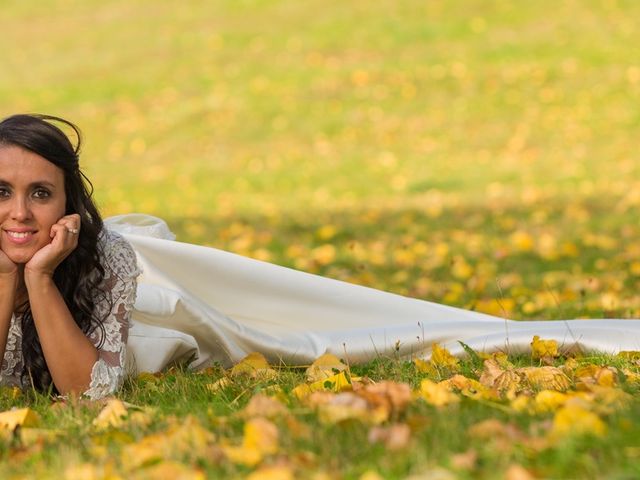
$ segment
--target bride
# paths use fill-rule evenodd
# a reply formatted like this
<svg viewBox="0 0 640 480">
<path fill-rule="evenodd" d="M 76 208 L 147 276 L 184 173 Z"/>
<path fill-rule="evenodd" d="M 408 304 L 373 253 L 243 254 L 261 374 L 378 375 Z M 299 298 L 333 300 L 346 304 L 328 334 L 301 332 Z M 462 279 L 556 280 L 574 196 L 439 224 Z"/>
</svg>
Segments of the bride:
<svg viewBox="0 0 640 480">
<path fill-rule="evenodd" d="M 0 351 L 3 355 L 0 382 L 62 393 L 81 392 L 92 398 L 104 397 L 119 387 L 126 372 L 157 371 L 174 362 L 190 360 L 195 369 L 217 361 L 228 367 L 251 351 L 260 351 L 273 363 L 306 364 L 328 351 L 353 362 L 363 362 L 381 355 L 427 356 L 433 342 L 444 343 L 455 355 L 464 352 L 458 340 L 479 351 L 505 350 L 512 353 L 527 349 L 534 335 L 555 339 L 566 347 L 609 352 L 640 349 L 640 320 L 515 321 L 410 298 L 313 275 L 210 248 L 177 242 L 165 223 L 159 218 L 134 213 L 102 220 L 91 198 L 91 185 L 78 168 L 80 137 L 76 126 L 60 118 L 35 115 L 15 115 L 0 122 Z M 76 146 L 54 123 L 68 126 L 77 136 Z"/>
</svg>

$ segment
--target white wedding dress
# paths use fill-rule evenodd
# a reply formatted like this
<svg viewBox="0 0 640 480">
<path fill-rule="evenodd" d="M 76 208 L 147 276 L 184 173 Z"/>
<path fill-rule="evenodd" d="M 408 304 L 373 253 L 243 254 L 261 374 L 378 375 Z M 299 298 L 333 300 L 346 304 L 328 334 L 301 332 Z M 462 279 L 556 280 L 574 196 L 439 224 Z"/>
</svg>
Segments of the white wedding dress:
<svg viewBox="0 0 640 480">
<path fill-rule="evenodd" d="M 294 365 L 308 364 L 324 353 L 330 352 L 353 363 L 389 355 L 428 356 L 433 342 L 442 343 L 455 354 L 464 353 L 460 341 L 479 351 L 501 350 L 513 353 L 527 350 L 534 335 L 558 341 L 562 347 L 610 353 L 626 350 L 640 350 L 640 320 L 607 319 L 601 320 L 512 321 L 475 312 L 406 297 L 298 271 L 211 248 L 178 242 L 162 220 L 148 215 L 131 214 L 105 219 L 106 228 L 122 233 L 135 249 L 143 273 L 138 280 L 137 296 L 128 343 L 128 363 L 137 371 L 158 371 L 175 361 L 190 361 L 193 368 L 200 368 L 215 360 L 227 367 L 254 350 L 263 353 L 271 363 Z"/>
</svg>

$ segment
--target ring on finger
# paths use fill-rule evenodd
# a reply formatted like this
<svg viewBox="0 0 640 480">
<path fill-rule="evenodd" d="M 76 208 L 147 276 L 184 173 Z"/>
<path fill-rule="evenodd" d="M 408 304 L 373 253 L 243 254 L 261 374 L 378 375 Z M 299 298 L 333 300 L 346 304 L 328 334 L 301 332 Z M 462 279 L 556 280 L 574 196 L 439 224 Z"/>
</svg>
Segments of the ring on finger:
<svg viewBox="0 0 640 480">
<path fill-rule="evenodd" d="M 75 228 L 71 228 L 67 227 L 67 231 L 72 234 L 78 234 L 79 232 L 79 230 Z"/>
</svg>

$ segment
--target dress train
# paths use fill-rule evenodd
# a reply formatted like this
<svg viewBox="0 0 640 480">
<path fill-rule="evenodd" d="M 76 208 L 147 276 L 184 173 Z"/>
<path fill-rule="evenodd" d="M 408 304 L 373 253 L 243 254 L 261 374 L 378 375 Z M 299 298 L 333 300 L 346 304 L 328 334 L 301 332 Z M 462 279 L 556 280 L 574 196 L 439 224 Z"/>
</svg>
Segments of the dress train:
<svg viewBox="0 0 640 480">
<path fill-rule="evenodd" d="M 613 319 L 595 320 L 513 321 L 480 313 L 406 297 L 290 269 L 212 248 L 177 242 L 162 219 L 140 214 L 131 214 L 105 219 L 105 226 L 124 235 L 134 248 L 144 273 L 139 277 L 137 295 L 128 342 L 128 361 L 138 371 L 158 371 L 174 362 L 191 359 L 191 367 L 200 368 L 215 360 L 227 367 L 254 350 L 263 353 L 272 364 L 306 365 L 322 354 L 330 352 L 353 363 L 362 362 L 385 355 L 428 356 L 433 342 L 439 342 L 456 354 L 464 353 L 460 341 L 479 351 L 503 350 L 513 353 L 529 350 L 533 335 L 556 340 L 562 347 L 610 353 L 626 350 L 640 350 L 640 320 Z"/>
</svg>

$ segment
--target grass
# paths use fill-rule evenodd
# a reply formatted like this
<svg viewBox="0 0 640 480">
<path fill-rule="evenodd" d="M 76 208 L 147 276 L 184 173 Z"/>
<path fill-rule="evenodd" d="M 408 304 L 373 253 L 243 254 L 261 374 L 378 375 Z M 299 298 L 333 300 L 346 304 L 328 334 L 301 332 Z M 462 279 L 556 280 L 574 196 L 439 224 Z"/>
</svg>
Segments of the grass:
<svg viewBox="0 0 640 480">
<path fill-rule="evenodd" d="M 58 114 L 79 123 L 85 135 L 83 162 L 105 216 L 140 210 L 166 218 L 180 240 L 205 244 L 311 272 L 399 293 L 516 319 L 640 318 L 640 229 L 638 222 L 640 167 L 636 145 L 639 124 L 640 68 L 634 46 L 640 42 L 635 23 L 640 5 L 632 0 L 537 1 L 526 4 L 500 1 L 382 2 L 207 1 L 52 0 L 44 2 L 4 1 L 0 25 L 6 45 L 0 69 L 0 117 L 23 110 Z M 503 451 L 469 438 L 466 427 L 490 417 L 542 429 L 554 415 L 527 416 L 468 401 L 442 409 L 414 402 L 401 419 L 423 418 L 429 426 L 413 431 L 411 448 L 393 454 L 366 441 L 368 428 L 360 424 L 326 427 L 303 405 L 291 404 L 296 416 L 314 431 L 314 440 L 281 438 L 302 470 L 356 478 L 370 468 L 391 479 L 440 467 L 464 478 L 500 478 L 515 463 L 544 478 L 636 478 L 638 405 L 635 390 L 621 381 L 620 386 L 634 396 L 629 408 L 607 416 L 608 436 L 577 438 L 535 454 L 521 445 Z M 164 431 L 172 416 L 192 414 L 220 437 L 239 438 L 243 421 L 232 416 L 264 385 L 249 380 L 213 396 L 203 386 L 223 375 L 218 369 L 205 376 L 180 371 L 167 374 L 159 384 L 132 380 L 120 397 L 135 404 L 156 406 L 161 412 L 149 427 L 126 426 L 123 431 L 136 441 L 149 431 Z M 106 464 L 92 447 L 102 441 L 115 458 L 125 442 L 90 429 L 95 408 L 70 408 L 58 415 L 47 398 L 29 393 L 17 401 L 8 390 L 0 397 L 1 408 L 28 404 L 42 415 L 44 427 L 64 430 L 62 454 L 47 442 L 34 450 L 3 442 L 1 476 L 62 471 L 77 458 Z M 419 386 L 415 367 L 391 358 L 353 369 L 377 379 L 390 378 Z M 192 461 L 212 475 L 242 476 L 251 470 L 220 460 L 213 454 Z M 450 459 L 471 445 L 479 457 L 473 470 L 454 470 Z M 288 371 L 277 381 L 286 392 L 303 379 L 302 371 Z M 599 361 L 635 370 L 633 361 L 601 357 Z"/>
</svg>

